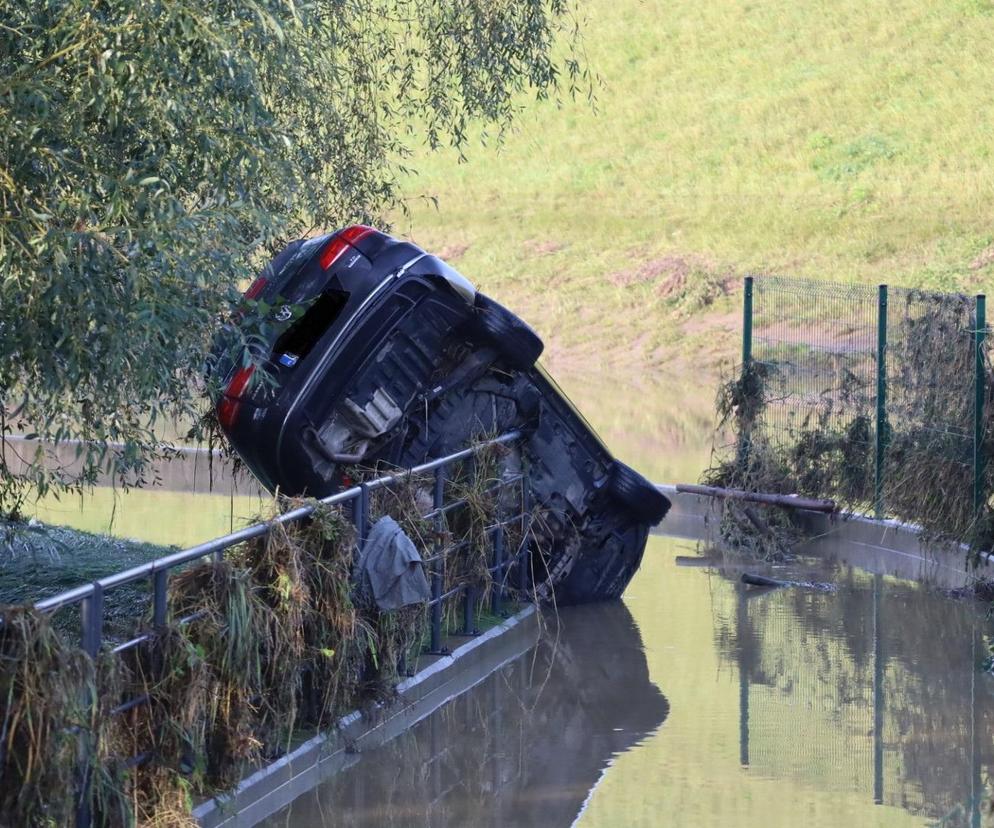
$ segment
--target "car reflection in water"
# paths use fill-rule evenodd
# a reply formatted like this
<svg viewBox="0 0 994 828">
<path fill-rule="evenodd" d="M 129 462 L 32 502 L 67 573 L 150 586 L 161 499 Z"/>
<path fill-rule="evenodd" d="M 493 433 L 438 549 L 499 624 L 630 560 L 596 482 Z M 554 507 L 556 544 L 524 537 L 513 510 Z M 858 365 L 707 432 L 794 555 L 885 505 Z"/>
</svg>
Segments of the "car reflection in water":
<svg viewBox="0 0 994 828">
<path fill-rule="evenodd" d="M 305 795 L 263 825 L 270 826 L 467 826 L 567 826 L 573 823 L 614 756 L 635 746 L 661 726 L 669 711 L 668 701 L 650 680 L 640 632 L 623 602 L 561 609 L 558 627 L 554 615 L 545 616 L 549 628 L 540 644 L 390 743 L 362 755 L 357 763 Z"/>
</svg>

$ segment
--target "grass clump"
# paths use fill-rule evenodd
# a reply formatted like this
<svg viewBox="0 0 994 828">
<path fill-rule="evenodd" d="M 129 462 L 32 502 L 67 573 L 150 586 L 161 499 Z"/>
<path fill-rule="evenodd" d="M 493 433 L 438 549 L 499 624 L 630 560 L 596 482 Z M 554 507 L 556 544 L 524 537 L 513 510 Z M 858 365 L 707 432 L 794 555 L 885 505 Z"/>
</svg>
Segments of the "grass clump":
<svg viewBox="0 0 994 828">
<path fill-rule="evenodd" d="M 1 607 L 0 612 L 0 781 L 0 824 L 12 826 L 42 826 L 68 824 L 73 820 L 73 789 L 80 769 L 77 731 L 89 725 L 92 714 L 88 693 L 92 688 L 93 666 L 80 650 L 67 645 L 47 617 L 29 608 Z"/>
</svg>

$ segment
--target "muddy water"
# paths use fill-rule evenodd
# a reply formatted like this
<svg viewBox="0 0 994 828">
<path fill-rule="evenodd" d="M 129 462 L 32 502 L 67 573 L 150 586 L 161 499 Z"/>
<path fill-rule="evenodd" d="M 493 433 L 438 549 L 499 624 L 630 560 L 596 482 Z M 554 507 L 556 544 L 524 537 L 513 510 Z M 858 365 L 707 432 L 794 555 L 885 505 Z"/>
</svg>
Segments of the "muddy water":
<svg viewBox="0 0 994 828">
<path fill-rule="evenodd" d="M 737 573 L 676 566 L 674 557 L 695 552 L 689 542 L 654 536 L 643 567 L 621 604 L 564 610 L 558 634 L 390 744 L 356 757 L 354 765 L 268 821 L 265 826 L 704 826 L 962 826 L 987 824 L 983 785 L 994 763 L 994 680 L 977 669 L 985 651 L 983 609 L 914 585 L 835 566 L 798 565 L 781 574 L 800 580 L 833 582 L 835 592 L 791 590 L 751 593 L 739 588 Z"/>
</svg>

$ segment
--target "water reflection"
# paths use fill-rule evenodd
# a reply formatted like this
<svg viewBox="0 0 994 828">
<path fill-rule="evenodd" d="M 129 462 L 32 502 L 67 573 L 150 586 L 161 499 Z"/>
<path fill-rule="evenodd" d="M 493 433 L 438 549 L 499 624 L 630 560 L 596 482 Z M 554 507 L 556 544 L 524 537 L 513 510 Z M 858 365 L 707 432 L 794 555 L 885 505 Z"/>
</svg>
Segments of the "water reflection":
<svg viewBox="0 0 994 828">
<path fill-rule="evenodd" d="M 723 664 L 738 674 L 740 764 L 764 775 L 850 792 L 868 801 L 895 807 L 951 825 L 979 825 L 982 818 L 983 782 L 994 760 L 990 737 L 994 723 L 994 697 L 990 678 L 977 669 L 985 653 L 981 633 L 986 619 L 976 606 L 903 582 L 848 569 L 818 570 L 841 585 L 835 594 L 790 589 L 753 596 L 737 583 L 727 588 L 734 612 L 716 613 L 715 636 Z"/>
<path fill-rule="evenodd" d="M 697 481 L 703 469 L 708 466 L 714 421 L 714 399 L 717 377 L 676 375 L 642 376 L 629 374 L 601 375 L 581 374 L 556 371 L 556 379 L 619 459 L 628 463 L 652 480 L 669 483 Z"/>
<path fill-rule="evenodd" d="M 573 822 L 614 756 L 635 746 L 666 719 L 669 703 L 650 680 L 640 633 L 625 605 L 618 603 L 595 608 L 579 607 L 563 611 L 558 637 L 554 630 L 533 652 L 513 662 L 394 741 L 361 757 L 354 766 L 296 802 L 265 826 L 341 826 L 525 826 L 568 825 Z"/>
</svg>

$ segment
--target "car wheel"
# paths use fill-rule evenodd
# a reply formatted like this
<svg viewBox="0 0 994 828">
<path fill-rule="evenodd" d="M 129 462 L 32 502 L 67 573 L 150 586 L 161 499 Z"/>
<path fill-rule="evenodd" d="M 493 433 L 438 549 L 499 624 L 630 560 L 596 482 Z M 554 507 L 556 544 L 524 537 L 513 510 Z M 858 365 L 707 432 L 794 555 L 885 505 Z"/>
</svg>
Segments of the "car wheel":
<svg viewBox="0 0 994 828">
<path fill-rule="evenodd" d="M 498 303 L 481 293 L 476 293 L 475 303 L 477 322 L 483 334 L 498 350 L 511 367 L 523 370 L 533 366 L 543 351 L 544 345 L 539 336 L 522 320 Z"/>
<path fill-rule="evenodd" d="M 626 508 L 638 521 L 654 525 L 661 521 L 670 508 L 670 501 L 647 479 L 623 463 L 615 461 L 610 484 L 610 492 L 613 498 Z"/>
</svg>

